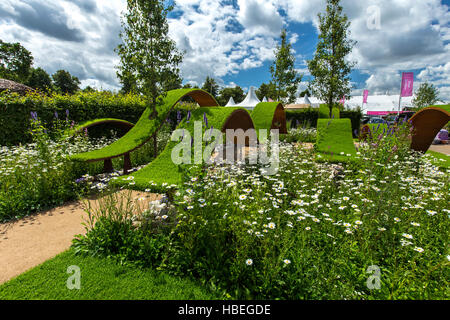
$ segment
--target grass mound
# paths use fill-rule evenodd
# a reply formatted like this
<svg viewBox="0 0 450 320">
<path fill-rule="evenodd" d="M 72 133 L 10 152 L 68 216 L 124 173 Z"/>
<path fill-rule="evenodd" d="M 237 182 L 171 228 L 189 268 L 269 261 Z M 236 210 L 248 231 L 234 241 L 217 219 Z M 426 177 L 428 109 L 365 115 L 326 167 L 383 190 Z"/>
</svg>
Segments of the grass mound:
<svg viewBox="0 0 450 320">
<path fill-rule="evenodd" d="M 106 123 L 110 123 L 112 125 L 110 126 L 115 126 L 123 128 L 124 127 L 130 127 L 130 128 L 134 126 L 134 124 L 128 121 L 119 119 L 109 118 L 104 118 L 100 119 L 97 119 L 84 122 L 80 124 L 65 132 L 65 136 L 70 137 L 77 133 L 82 131 L 86 128 L 93 127 L 102 124 Z"/>
<path fill-rule="evenodd" d="M 351 128 L 351 123 L 350 119 L 319 119 L 317 127 L 317 138 L 315 148 L 318 160 L 336 162 L 341 162 L 352 161 L 356 155 L 356 151 L 353 140 Z"/>
<path fill-rule="evenodd" d="M 277 102 L 267 102 L 265 103 L 261 103 L 257 104 L 253 111 L 252 110 L 251 116 L 255 126 L 255 128 L 258 132 L 261 129 L 271 129 L 272 123 L 277 106 L 281 103 Z"/>
<path fill-rule="evenodd" d="M 112 184 L 118 186 L 126 186 L 131 189 L 140 190 L 150 189 L 155 192 L 166 191 L 164 184 L 171 185 L 178 185 L 182 183 L 182 175 L 181 167 L 173 163 L 171 156 L 173 148 L 180 142 L 174 141 L 169 141 L 162 153 L 151 163 L 142 169 L 132 174 L 113 180 Z M 202 135 L 212 127 L 221 131 L 229 116 L 236 110 L 246 110 L 238 107 L 219 108 L 217 107 L 203 107 L 193 111 L 190 120 L 184 119 L 177 127 L 177 129 L 183 129 L 189 132 L 192 138 L 194 135 L 194 124 L 197 120 L 202 122 Z M 204 120 L 204 115 L 206 115 L 207 121 L 207 126 Z M 191 154 L 194 159 L 194 152 L 192 147 Z M 203 141 L 203 146 L 206 144 Z"/>
<path fill-rule="evenodd" d="M 200 90 L 198 89 L 178 89 L 167 92 L 167 94 L 163 99 L 163 103 L 157 107 L 158 116 L 154 119 L 149 119 L 149 117 L 152 112 L 150 108 L 146 108 L 141 117 L 134 127 L 124 136 L 110 145 L 104 148 L 85 153 L 78 154 L 71 157 L 72 160 L 77 161 L 90 161 L 101 160 L 107 158 L 117 157 L 129 152 L 139 147 L 143 144 L 148 141 L 151 136 L 159 129 L 167 117 L 169 112 L 177 103 L 180 99 L 192 92 Z"/>
</svg>

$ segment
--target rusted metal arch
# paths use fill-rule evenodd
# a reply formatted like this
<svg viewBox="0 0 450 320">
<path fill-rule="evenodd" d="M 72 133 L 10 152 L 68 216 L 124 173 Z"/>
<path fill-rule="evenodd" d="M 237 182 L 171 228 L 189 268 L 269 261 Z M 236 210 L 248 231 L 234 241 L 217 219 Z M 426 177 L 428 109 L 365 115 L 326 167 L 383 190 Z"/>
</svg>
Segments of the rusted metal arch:
<svg viewBox="0 0 450 320">
<path fill-rule="evenodd" d="M 425 153 L 431 145 L 434 139 L 439 132 L 450 120 L 450 112 L 441 108 L 437 107 L 429 107 L 421 110 L 416 113 L 409 121 L 413 127 L 413 132 L 411 144 L 411 149 L 417 151 Z"/>
</svg>

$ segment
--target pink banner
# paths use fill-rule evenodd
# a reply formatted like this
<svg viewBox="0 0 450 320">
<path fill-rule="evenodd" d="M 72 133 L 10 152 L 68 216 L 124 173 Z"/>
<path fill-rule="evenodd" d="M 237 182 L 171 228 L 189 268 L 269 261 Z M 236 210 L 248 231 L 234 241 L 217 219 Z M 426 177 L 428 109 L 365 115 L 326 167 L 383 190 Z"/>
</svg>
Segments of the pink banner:
<svg viewBox="0 0 450 320">
<path fill-rule="evenodd" d="M 344 96 L 340 99 L 339 103 L 340 101 L 340 105 L 341 103 L 344 107 L 345 105 L 345 96 Z"/>
<path fill-rule="evenodd" d="M 411 72 L 402 73 L 402 80 L 401 93 L 401 97 L 408 97 L 413 95 L 413 88 L 414 74 Z"/>
<path fill-rule="evenodd" d="M 367 103 L 368 99 L 369 92 L 368 90 L 364 90 L 363 97 L 363 103 Z"/>
</svg>

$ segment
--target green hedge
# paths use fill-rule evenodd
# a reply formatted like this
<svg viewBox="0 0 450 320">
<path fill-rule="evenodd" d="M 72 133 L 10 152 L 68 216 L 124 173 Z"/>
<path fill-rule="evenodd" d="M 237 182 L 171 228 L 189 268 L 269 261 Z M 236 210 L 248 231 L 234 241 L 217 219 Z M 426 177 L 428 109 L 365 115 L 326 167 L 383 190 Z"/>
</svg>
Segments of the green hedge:
<svg viewBox="0 0 450 320">
<path fill-rule="evenodd" d="M 55 110 L 58 114 L 59 119 L 66 119 L 66 109 L 69 113 L 69 120 L 79 123 L 100 118 L 114 118 L 136 123 L 144 111 L 146 102 L 142 96 L 129 94 L 129 95 L 114 94 L 107 92 L 79 92 L 74 95 L 63 95 L 54 93 L 48 96 L 31 93 L 25 96 L 21 96 L 14 93 L 0 92 L 0 126 L 2 130 L 0 137 L 0 145 L 16 145 L 20 143 L 27 143 L 31 141 L 30 128 L 30 116 L 31 112 L 37 112 L 38 117 L 43 121 L 46 127 L 52 129 L 55 119 Z M 182 117 L 186 116 L 187 110 L 191 110 L 195 108 L 194 104 L 187 103 L 176 106 L 176 109 L 180 108 Z M 173 110 L 169 116 L 170 122 L 174 129 L 177 121 L 177 110 Z M 106 129 L 111 128 L 106 125 L 101 128 Z"/>
<path fill-rule="evenodd" d="M 287 109 L 286 114 L 287 122 L 290 123 L 290 128 L 295 128 L 304 126 L 313 127 L 317 128 L 317 122 L 319 115 L 317 109 L 313 108 L 306 109 L 291 110 Z M 335 117 L 335 119 L 342 118 L 347 118 L 351 120 L 353 137 L 358 137 L 362 115 L 360 111 L 352 110 L 345 110 L 343 111 L 338 111 L 339 115 Z M 328 116 L 325 118 L 329 118 Z"/>
<path fill-rule="evenodd" d="M 327 104 L 321 104 L 319 108 L 319 113 L 318 117 L 321 119 L 328 119 L 330 118 L 329 113 L 329 108 Z M 340 117 L 340 111 L 336 104 L 332 109 L 332 118 L 337 119 L 341 118 Z"/>
</svg>

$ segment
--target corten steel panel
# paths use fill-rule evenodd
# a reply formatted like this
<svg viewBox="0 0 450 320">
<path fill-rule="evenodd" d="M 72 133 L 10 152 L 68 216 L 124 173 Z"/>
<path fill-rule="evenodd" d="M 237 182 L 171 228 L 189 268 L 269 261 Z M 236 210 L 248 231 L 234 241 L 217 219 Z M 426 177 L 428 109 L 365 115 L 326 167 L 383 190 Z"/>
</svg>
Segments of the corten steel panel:
<svg viewBox="0 0 450 320">
<path fill-rule="evenodd" d="M 234 129 L 232 130 L 242 129 L 244 132 L 249 129 L 254 129 L 254 125 L 252 119 L 250 115 L 247 111 L 242 109 L 239 109 L 232 112 L 225 122 L 222 128 L 222 132 L 226 132 L 227 129 Z M 247 136 L 245 139 L 245 145 L 249 147 L 249 139 Z M 237 137 L 235 137 L 234 145 L 235 144 L 237 144 Z"/>
<path fill-rule="evenodd" d="M 272 126 L 271 129 L 279 129 L 279 133 L 282 134 L 286 134 L 288 133 L 287 129 L 286 120 L 286 114 L 283 105 L 280 103 L 276 108 L 272 122 Z"/>
<path fill-rule="evenodd" d="M 411 145 L 411 149 L 425 153 L 431 145 L 434 139 L 439 132 L 450 120 L 450 113 L 443 109 L 436 107 L 430 107 L 421 110 L 418 112 L 409 120 L 413 127 L 413 133 Z"/>
</svg>

